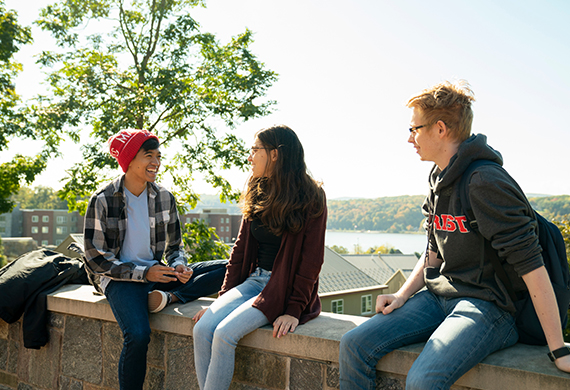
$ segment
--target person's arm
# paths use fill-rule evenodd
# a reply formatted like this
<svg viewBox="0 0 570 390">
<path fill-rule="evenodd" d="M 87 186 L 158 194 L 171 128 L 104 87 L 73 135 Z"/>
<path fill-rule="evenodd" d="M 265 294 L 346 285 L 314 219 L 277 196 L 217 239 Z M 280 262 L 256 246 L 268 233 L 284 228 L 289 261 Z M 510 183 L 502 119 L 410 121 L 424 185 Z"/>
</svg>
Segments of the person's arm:
<svg viewBox="0 0 570 390">
<path fill-rule="evenodd" d="M 522 276 L 523 279 L 529 291 L 535 310 L 537 314 L 546 338 L 550 351 L 556 350 L 565 346 L 563 336 L 558 308 L 554 292 L 546 268 L 542 266 Z M 561 371 L 570 372 L 570 354 L 555 360 L 555 364 Z"/>
<path fill-rule="evenodd" d="M 396 293 L 392 294 L 379 295 L 377 298 L 376 307 L 376 313 L 381 313 L 385 315 L 390 313 L 394 310 L 402 307 L 409 298 L 425 286 L 424 271 L 425 265 L 424 254 L 420 258 L 410 276 L 403 285 Z M 442 262 L 442 259 L 437 258 L 437 253 L 430 250 L 429 253 L 429 264 L 436 267 L 440 266 Z"/>
<path fill-rule="evenodd" d="M 170 268 L 157 268 L 160 266 L 152 266 L 147 275 L 148 281 L 156 281 L 166 283 L 173 280 L 169 278 L 175 277 L 174 280 L 178 279 L 181 283 L 187 283 L 190 279 L 193 273 L 192 269 L 187 266 L 187 260 L 183 248 L 180 220 L 176 205 L 176 202 L 172 194 L 168 193 L 170 202 L 169 219 L 166 228 L 166 241 L 165 258 Z M 152 274 L 156 269 L 158 280 L 152 280 L 156 276 Z"/>
<path fill-rule="evenodd" d="M 102 193 L 98 197 L 96 193 L 90 200 L 86 211 L 84 227 L 84 245 L 86 262 L 86 266 L 95 274 L 107 276 L 115 280 L 124 280 L 142 282 L 146 282 L 146 274 L 149 267 L 138 266 L 131 262 L 124 262 L 115 257 L 119 249 L 119 230 L 118 225 L 109 227 L 107 222 L 108 218 L 107 201 Z M 118 216 L 110 216 L 110 218 L 118 219 Z M 117 247 L 109 247 L 109 245 L 114 245 Z"/>
<path fill-rule="evenodd" d="M 167 193 L 169 197 L 169 218 L 166 227 L 166 243 L 164 256 L 166 261 L 169 266 L 175 268 L 180 265 L 186 266 L 187 260 L 184 253 L 181 234 L 181 229 L 180 222 L 175 200 L 173 194 Z"/>
</svg>

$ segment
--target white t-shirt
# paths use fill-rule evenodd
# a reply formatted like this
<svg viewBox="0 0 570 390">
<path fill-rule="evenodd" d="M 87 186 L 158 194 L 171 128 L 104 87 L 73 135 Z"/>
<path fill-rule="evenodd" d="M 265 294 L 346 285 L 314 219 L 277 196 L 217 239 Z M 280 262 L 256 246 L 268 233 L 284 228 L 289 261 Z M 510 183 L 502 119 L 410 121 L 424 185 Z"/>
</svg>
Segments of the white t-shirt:
<svg viewBox="0 0 570 390">
<path fill-rule="evenodd" d="M 127 220 L 127 224 L 124 241 L 120 251 L 119 257 L 122 262 L 132 262 L 138 265 L 149 267 L 159 263 L 153 259 L 153 254 L 150 248 L 150 225 L 149 218 L 147 188 L 138 196 L 133 195 L 125 186 Z M 103 292 L 111 279 L 107 277 L 101 277 L 101 285 Z"/>
</svg>

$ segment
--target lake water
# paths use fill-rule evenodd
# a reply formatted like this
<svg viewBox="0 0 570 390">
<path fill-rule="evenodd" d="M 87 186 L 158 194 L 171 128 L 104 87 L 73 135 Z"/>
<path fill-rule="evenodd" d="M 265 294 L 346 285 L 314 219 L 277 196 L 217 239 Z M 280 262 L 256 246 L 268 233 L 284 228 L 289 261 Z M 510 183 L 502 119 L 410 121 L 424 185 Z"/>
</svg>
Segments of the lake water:
<svg viewBox="0 0 570 390">
<path fill-rule="evenodd" d="M 425 234 L 401 234 L 389 233 L 367 232 L 354 232 L 334 231 L 326 230 L 325 244 L 329 246 L 336 245 L 346 247 L 351 253 L 354 249 L 354 245 L 359 244 L 364 251 L 371 247 L 384 245 L 391 246 L 405 254 L 423 253 L 426 247 L 427 239 Z"/>
</svg>

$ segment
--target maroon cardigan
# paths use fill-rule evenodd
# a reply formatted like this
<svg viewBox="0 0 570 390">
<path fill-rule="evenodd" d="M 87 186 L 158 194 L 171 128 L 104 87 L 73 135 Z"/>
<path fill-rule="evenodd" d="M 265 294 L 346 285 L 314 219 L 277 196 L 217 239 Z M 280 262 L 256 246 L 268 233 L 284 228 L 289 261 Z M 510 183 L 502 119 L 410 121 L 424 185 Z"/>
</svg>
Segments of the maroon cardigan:
<svg viewBox="0 0 570 390">
<path fill-rule="evenodd" d="M 271 324 L 281 315 L 288 314 L 298 319 L 301 325 L 318 316 L 321 310 L 321 303 L 317 293 L 319 275 L 324 259 L 325 234 L 327 217 L 327 211 L 326 206 L 323 213 L 318 217 L 307 220 L 302 230 L 297 234 L 283 233 L 281 246 L 275 259 L 270 280 L 252 305 L 262 311 Z M 220 295 L 244 282 L 247 278 L 257 267 L 257 257 L 258 243 L 251 233 L 251 222 L 244 218 L 236 241 L 231 253 Z"/>
</svg>

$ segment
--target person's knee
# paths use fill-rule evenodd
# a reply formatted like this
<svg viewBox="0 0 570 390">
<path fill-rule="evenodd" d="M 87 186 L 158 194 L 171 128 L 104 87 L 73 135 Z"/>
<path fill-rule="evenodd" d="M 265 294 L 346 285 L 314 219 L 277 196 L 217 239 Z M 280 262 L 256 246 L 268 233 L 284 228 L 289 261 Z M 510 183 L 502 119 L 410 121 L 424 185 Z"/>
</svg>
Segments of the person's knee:
<svg viewBox="0 0 570 390">
<path fill-rule="evenodd" d="M 343 356 L 350 355 L 354 355 L 359 346 L 361 342 L 361 338 L 360 334 L 356 330 L 356 328 L 348 332 L 343 335 L 340 342 L 340 355 Z"/>
<path fill-rule="evenodd" d="M 434 384 L 429 378 L 428 373 L 422 370 L 414 369 L 414 366 L 412 366 L 407 375 L 406 380 L 406 390 L 430 390 L 434 388 Z"/>
<path fill-rule="evenodd" d="M 150 341 L 150 329 L 139 329 L 127 332 L 124 334 L 124 338 L 127 345 L 131 346 L 130 347 L 146 349 Z"/>
<path fill-rule="evenodd" d="M 218 325 L 213 334 L 213 341 L 215 345 L 221 342 L 228 345 L 235 347 L 237 344 L 240 338 L 235 332 L 235 327 L 232 326 L 231 323 L 229 323 L 222 325 Z"/>
</svg>

